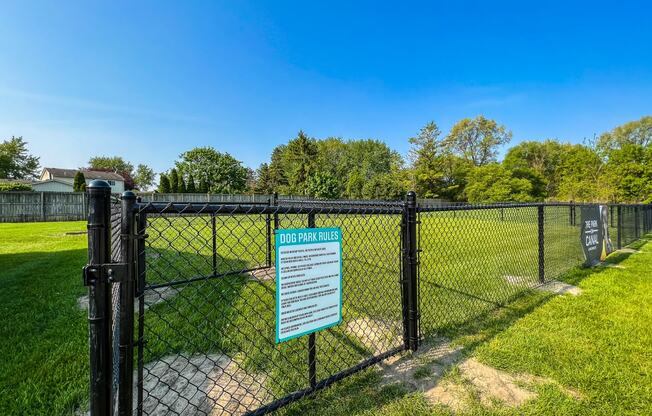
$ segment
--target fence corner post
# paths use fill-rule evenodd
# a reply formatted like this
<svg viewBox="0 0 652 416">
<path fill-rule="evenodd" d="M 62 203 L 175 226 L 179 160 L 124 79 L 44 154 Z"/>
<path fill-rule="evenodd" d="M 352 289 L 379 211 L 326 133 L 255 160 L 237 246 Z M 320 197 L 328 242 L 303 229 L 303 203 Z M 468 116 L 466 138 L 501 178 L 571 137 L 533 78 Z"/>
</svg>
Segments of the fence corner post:
<svg viewBox="0 0 652 416">
<path fill-rule="evenodd" d="M 88 312 L 89 339 L 90 377 L 90 416 L 111 415 L 112 356 L 111 351 L 111 297 L 110 285 L 101 278 L 87 279 L 88 271 L 93 270 L 94 266 L 106 263 L 110 260 L 110 205 L 111 189 L 107 181 L 95 180 L 88 185 L 87 192 L 89 197 L 88 234 L 88 264 L 84 270 L 84 284 L 88 286 L 88 297 L 89 301 Z"/>
<path fill-rule="evenodd" d="M 402 286 L 404 305 L 403 311 L 404 333 L 404 341 L 406 348 L 415 351 L 418 349 L 419 338 L 418 329 L 419 311 L 418 298 L 418 286 L 417 277 L 418 273 L 417 242 L 417 197 L 415 191 L 411 191 L 407 193 L 403 217 L 403 267 Z"/>
<path fill-rule="evenodd" d="M 538 278 L 540 283 L 545 283 L 545 259 L 544 230 L 545 224 L 544 203 L 538 205 Z"/>
</svg>

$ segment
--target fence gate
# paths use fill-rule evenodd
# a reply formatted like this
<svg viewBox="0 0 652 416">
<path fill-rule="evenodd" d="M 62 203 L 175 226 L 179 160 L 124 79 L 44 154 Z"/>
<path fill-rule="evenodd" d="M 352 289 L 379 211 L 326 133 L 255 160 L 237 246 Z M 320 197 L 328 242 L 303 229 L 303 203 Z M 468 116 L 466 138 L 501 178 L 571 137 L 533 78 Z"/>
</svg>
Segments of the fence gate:
<svg viewBox="0 0 652 416">
<path fill-rule="evenodd" d="M 416 296 L 416 288 L 407 287 L 404 263 L 410 261 L 404 235 L 417 218 L 408 218 L 404 204 L 353 204 L 338 206 L 310 202 L 277 205 L 276 201 L 238 205 L 211 203 L 140 203 L 133 194 L 126 192 L 120 202 L 113 202 L 110 219 L 110 195 L 98 184 L 91 184 L 90 192 L 89 243 L 89 263 L 84 272 L 90 295 L 91 371 L 91 414 L 176 414 L 180 415 L 263 414 L 276 409 L 415 345 L 417 333 L 405 330 L 404 315 L 416 320 L 416 308 L 410 309 L 407 296 Z M 342 323 L 334 327 L 278 344 L 275 338 L 275 229 L 337 227 L 342 230 L 343 297 Z"/>
</svg>

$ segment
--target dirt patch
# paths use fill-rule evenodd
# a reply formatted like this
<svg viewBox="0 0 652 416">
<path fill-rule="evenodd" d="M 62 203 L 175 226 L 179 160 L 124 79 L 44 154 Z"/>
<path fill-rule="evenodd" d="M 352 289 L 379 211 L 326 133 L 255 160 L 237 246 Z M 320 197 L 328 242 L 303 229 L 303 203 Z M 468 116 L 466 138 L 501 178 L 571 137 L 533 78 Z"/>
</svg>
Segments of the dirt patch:
<svg viewBox="0 0 652 416">
<path fill-rule="evenodd" d="M 180 289 L 173 287 L 161 287 L 163 288 L 149 289 L 146 290 L 144 296 L 144 309 L 147 310 L 151 306 L 163 302 L 176 296 L 180 291 Z M 78 308 L 82 310 L 88 310 L 88 295 L 84 295 L 77 299 Z M 138 302 L 137 298 L 134 302 L 134 307 L 136 311 L 138 307 Z"/>
<path fill-rule="evenodd" d="M 346 332 L 352 335 L 367 349 L 376 355 L 384 352 L 396 345 L 398 337 L 402 334 L 402 324 L 395 321 L 386 321 L 374 319 L 366 317 L 361 317 L 349 321 L 346 326 Z"/>
<path fill-rule="evenodd" d="M 582 291 L 579 287 L 575 286 L 559 281 L 554 280 L 544 283 L 543 285 L 537 286 L 537 290 L 544 291 L 560 295 L 565 294 L 570 294 L 574 296 L 581 295 Z"/>
<path fill-rule="evenodd" d="M 264 386 L 265 378 L 248 374 L 232 359 L 225 355 L 216 354 L 212 355 L 199 355 L 188 357 L 181 355 L 168 356 L 144 366 L 143 403 L 143 411 L 147 414 L 165 414 L 194 415 L 198 414 L 213 415 L 238 415 L 258 407 L 266 402 L 268 395 Z M 138 397 L 135 391 L 134 397 Z"/>
<path fill-rule="evenodd" d="M 620 251 L 618 252 L 633 254 L 637 254 L 642 252 L 639 250 L 634 249 L 630 248 L 623 248 L 617 251 Z"/>
<path fill-rule="evenodd" d="M 252 271 L 248 273 L 251 279 L 261 281 L 265 281 L 274 280 L 276 276 L 276 271 L 274 266 L 269 268 L 261 269 Z"/>
<path fill-rule="evenodd" d="M 626 267 L 622 265 L 618 264 L 610 263 L 601 263 L 601 266 L 608 268 L 623 269 L 627 268 Z"/>
<path fill-rule="evenodd" d="M 380 365 L 383 369 L 383 374 L 381 384 L 386 384 L 401 383 L 410 389 L 416 391 L 427 392 L 436 386 L 439 380 L 451 366 L 457 362 L 460 358 L 462 351 L 462 347 L 453 347 L 448 340 L 442 339 L 437 339 L 426 345 L 422 345 L 418 352 L 402 356 L 392 363 L 385 363 Z"/>
<path fill-rule="evenodd" d="M 523 276 L 508 275 L 504 275 L 503 278 L 507 283 L 517 286 L 532 287 L 536 285 L 535 279 L 531 277 Z"/>
<path fill-rule="evenodd" d="M 422 392 L 428 401 L 432 404 L 448 406 L 453 412 L 462 412 L 468 409 L 473 400 L 478 400 L 483 406 L 490 407 L 497 403 L 510 407 L 517 407 L 537 397 L 536 385 L 554 384 L 568 395 L 577 399 L 581 397 L 577 392 L 563 387 L 553 380 L 526 374 L 511 374 L 484 364 L 473 358 L 463 359 L 462 348 L 452 346 L 448 340 L 441 338 L 422 346 L 418 352 L 401 357 L 394 363 L 382 364 L 383 374 L 382 384 L 400 383 L 410 390 Z M 455 372 L 455 376 L 447 376 L 453 368 Z"/>
<path fill-rule="evenodd" d="M 521 386 L 517 377 L 481 363 L 474 358 L 470 358 L 459 365 L 461 376 L 472 384 L 477 393 L 482 404 L 486 406 L 491 406 L 494 400 L 498 400 L 503 404 L 510 407 L 517 407 L 536 397 L 536 393 Z"/>
<path fill-rule="evenodd" d="M 468 407 L 467 402 L 470 393 L 467 390 L 463 385 L 446 380 L 441 380 L 432 388 L 424 392 L 424 395 L 430 403 L 443 405 L 448 407 L 455 412 L 462 412 Z"/>
</svg>

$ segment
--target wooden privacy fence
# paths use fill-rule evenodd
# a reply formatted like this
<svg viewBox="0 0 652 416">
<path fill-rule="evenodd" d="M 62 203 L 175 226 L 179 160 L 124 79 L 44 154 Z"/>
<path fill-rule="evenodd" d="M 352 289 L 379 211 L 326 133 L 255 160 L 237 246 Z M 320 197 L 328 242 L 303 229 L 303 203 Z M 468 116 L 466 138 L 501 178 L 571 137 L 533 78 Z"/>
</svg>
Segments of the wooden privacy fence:
<svg viewBox="0 0 652 416">
<path fill-rule="evenodd" d="M 0 192 L 0 222 L 80 221 L 88 219 L 88 196 L 84 193 L 56 192 L 39 192 L 27 191 L 25 192 Z M 270 195 L 224 194 L 184 193 L 136 193 L 142 202 L 171 202 L 240 204 L 245 203 L 267 203 L 273 200 L 274 196 Z M 278 200 L 288 203 L 296 203 L 314 201 L 314 199 L 300 195 L 277 196 Z M 442 200 L 421 200 L 420 202 L 434 205 L 445 204 Z M 342 200 L 342 202 L 369 204 L 369 200 Z M 114 195 L 117 199 L 120 195 Z"/>
<path fill-rule="evenodd" d="M 79 221 L 88 219 L 88 196 L 84 193 L 56 192 L 28 192 L 0 192 L 0 222 L 29 222 L 52 221 Z M 230 195 L 208 194 L 167 194 L 143 193 L 138 195 L 143 202 L 155 202 L 159 201 L 178 202 L 210 202 L 233 203 L 267 202 L 271 197 L 270 195 Z"/>
<path fill-rule="evenodd" d="M 83 220 L 87 218 L 87 196 L 83 193 L 38 192 L 2 192 L 0 195 L 0 222 L 27 222 L 50 221 L 60 221 Z"/>
</svg>

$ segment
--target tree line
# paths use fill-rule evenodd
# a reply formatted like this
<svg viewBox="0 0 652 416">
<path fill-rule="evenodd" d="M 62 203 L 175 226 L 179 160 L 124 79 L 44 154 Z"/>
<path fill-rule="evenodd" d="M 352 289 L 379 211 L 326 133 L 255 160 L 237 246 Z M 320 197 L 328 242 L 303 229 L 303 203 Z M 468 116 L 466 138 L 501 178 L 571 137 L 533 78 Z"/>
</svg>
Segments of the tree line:
<svg viewBox="0 0 652 416">
<path fill-rule="evenodd" d="M 274 148 L 269 159 L 254 171 L 232 156 L 210 147 L 197 147 L 181 154 L 172 167 L 159 175 L 157 191 L 164 193 L 244 193 L 301 195 L 320 198 L 379 199 L 395 200 L 403 198 L 407 191 L 413 189 L 423 198 L 438 198 L 451 201 L 488 202 L 510 202 L 559 201 L 652 202 L 652 116 L 646 116 L 626 123 L 581 144 L 571 144 L 555 139 L 521 142 L 507 150 L 502 161 L 498 161 L 498 151 L 512 140 L 512 133 L 507 127 L 483 116 L 461 119 L 444 135 L 435 122 L 426 123 L 415 136 L 408 139 L 410 150 L 406 158 L 376 139 L 348 140 L 337 137 L 316 139 L 301 131 L 289 141 Z M 30 155 L 22 138 L 12 138 L 0 144 L 0 178 L 19 179 L 34 176 L 39 164 L 38 158 Z M 121 157 L 98 156 L 89 159 L 88 168 L 116 172 L 125 177 L 125 188 L 146 190 L 154 186 L 155 172 L 143 163 L 135 167 Z"/>
</svg>

